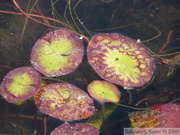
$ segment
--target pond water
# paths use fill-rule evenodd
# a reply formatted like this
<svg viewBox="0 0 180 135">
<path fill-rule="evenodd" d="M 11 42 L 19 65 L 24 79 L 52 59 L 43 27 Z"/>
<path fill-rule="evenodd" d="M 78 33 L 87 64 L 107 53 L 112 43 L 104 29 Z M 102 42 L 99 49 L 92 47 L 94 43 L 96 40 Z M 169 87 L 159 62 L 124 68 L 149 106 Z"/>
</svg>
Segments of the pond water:
<svg viewBox="0 0 180 135">
<path fill-rule="evenodd" d="M 179 99 L 180 79 L 180 58 L 177 57 L 176 59 L 168 64 L 162 64 L 161 59 L 169 59 L 178 54 L 180 50 L 179 46 L 180 42 L 180 22 L 179 18 L 180 10 L 180 1 L 174 0 L 131 0 L 75 0 L 38 0 L 38 5 L 43 15 L 60 20 L 72 27 L 77 32 L 84 35 L 89 39 L 94 35 L 100 33 L 119 33 L 135 40 L 140 39 L 141 43 L 147 48 L 148 48 L 154 59 L 156 67 L 152 80 L 147 85 L 131 90 L 125 90 L 123 87 L 116 85 L 121 92 L 121 98 L 120 103 L 131 106 L 135 106 L 136 103 L 144 98 L 159 96 L 164 94 L 167 95 L 142 102 L 138 107 L 145 107 L 152 104 L 163 103 L 168 103 L 173 101 L 178 104 L 180 103 Z M 31 66 L 30 59 L 31 48 L 32 48 L 37 39 L 54 29 L 44 26 L 24 17 L 26 16 L 7 13 L 7 14 L 1 12 L 4 11 L 19 12 L 11 0 L 0 0 L 0 82 L 10 70 L 23 66 Z M 0 135 L 33 135 L 35 127 L 37 130 L 37 135 L 44 135 L 43 119 L 45 115 L 37 110 L 32 100 L 22 105 L 16 105 L 8 103 L 0 96 Z M 103 124 L 99 135 L 119 135 L 123 134 L 123 128 L 130 127 L 130 122 L 127 113 L 135 110 L 126 107 L 118 106 L 107 119 L 105 124 Z M 98 76 L 89 64 L 87 60 L 86 51 L 82 63 L 76 71 L 68 75 L 56 78 L 72 84 L 82 89 L 87 92 L 87 85 L 94 80 L 102 80 L 102 78 Z M 34 14 L 39 14 L 35 7 L 32 9 L 34 2 L 33 0 L 15 0 L 24 11 Z M 49 135 L 52 130 L 64 122 L 57 119 L 47 116 L 47 135 Z M 172 31 L 169 42 L 162 52 L 159 52 L 162 47 L 167 41 L 166 40 L 170 30 Z M 66 27 L 58 23 L 49 21 L 50 25 L 60 27 Z M 97 110 L 101 110 L 101 105 L 94 100 Z M 86 49 L 88 44 L 86 40 L 83 40 L 85 49 Z M 48 79 L 47 82 L 57 82 L 56 80 Z M 37 114 L 37 118 L 34 120 L 34 114 Z M 44 21 L 38 17 L 37 20 Z M 81 122 L 85 122 L 88 120 L 84 120 Z M 173 53 L 175 55 L 169 55 Z"/>
</svg>

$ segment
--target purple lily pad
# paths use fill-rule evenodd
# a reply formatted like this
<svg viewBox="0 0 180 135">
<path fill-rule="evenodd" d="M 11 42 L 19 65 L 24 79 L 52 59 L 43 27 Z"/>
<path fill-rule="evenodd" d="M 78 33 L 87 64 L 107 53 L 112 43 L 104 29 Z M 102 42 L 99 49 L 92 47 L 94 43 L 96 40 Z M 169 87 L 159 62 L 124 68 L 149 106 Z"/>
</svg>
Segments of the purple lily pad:
<svg viewBox="0 0 180 135">
<path fill-rule="evenodd" d="M 48 77 L 54 77 L 61 76 L 74 72 L 78 67 L 81 63 L 84 55 L 84 47 L 81 39 L 72 32 L 72 31 L 65 29 L 61 28 L 63 29 L 56 30 L 48 33 L 44 36 L 37 40 L 31 51 L 31 62 L 34 68 L 43 74 Z"/>
<path fill-rule="evenodd" d="M 91 116 L 95 113 L 95 109 L 93 101 L 88 94 L 81 89 L 77 87 L 67 83 L 53 83 L 55 84 L 51 84 L 41 87 L 38 92 L 34 95 L 34 100 L 37 107 L 40 111 L 48 115 L 62 120 L 67 121 L 79 120 L 87 118 Z"/>
<path fill-rule="evenodd" d="M 180 128 L 180 114 L 179 116 L 180 110 L 180 105 L 176 104 L 166 103 L 168 104 L 159 105 L 161 109 L 160 111 L 161 113 L 159 114 L 159 118 L 162 124 L 157 128 Z M 153 108 L 153 105 L 150 107 Z M 158 108 L 158 105 L 157 106 Z M 156 106 L 155 107 L 156 109 Z"/>
<path fill-rule="evenodd" d="M 91 125 L 83 123 L 70 123 L 72 124 L 66 123 L 68 124 L 63 124 L 58 127 L 52 131 L 50 135 L 99 135 L 99 130 L 95 127 Z"/>
<path fill-rule="evenodd" d="M 140 43 L 136 42 L 129 38 L 119 34 L 113 34 L 102 33 L 95 35 L 90 41 L 87 49 L 87 53 L 88 61 L 93 68 L 99 76 L 108 81 L 119 85 L 123 86 L 124 88 L 139 87 L 150 81 L 151 78 L 153 74 L 155 66 L 152 56 L 150 54 Z"/>
<path fill-rule="evenodd" d="M 149 109 L 150 110 L 140 111 L 131 112 L 130 111 L 129 116 L 131 123 L 131 127 L 136 128 L 140 128 L 138 127 L 145 128 L 180 128 L 180 114 L 179 116 L 180 109 L 180 105 L 176 104 L 166 103 L 168 104 L 155 104 L 150 106 Z"/>
<path fill-rule="evenodd" d="M 40 86 L 41 81 L 41 77 L 40 75 L 34 68 L 30 67 L 19 67 L 21 68 L 17 68 L 9 72 L 3 79 L 3 80 L 0 85 L 0 93 L 3 97 L 6 100 L 11 103 L 15 103 L 18 102 L 23 101 L 33 96 L 37 91 Z"/>
</svg>

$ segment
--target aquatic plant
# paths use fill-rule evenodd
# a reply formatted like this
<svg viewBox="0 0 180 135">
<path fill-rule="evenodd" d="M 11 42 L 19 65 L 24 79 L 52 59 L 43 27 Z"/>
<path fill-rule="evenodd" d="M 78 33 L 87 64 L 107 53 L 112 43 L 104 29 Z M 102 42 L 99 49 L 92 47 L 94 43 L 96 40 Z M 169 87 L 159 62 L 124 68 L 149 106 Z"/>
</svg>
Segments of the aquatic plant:
<svg viewBox="0 0 180 135">
<path fill-rule="evenodd" d="M 93 100 L 89 97 L 87 93 L 86 93 L 81 89 L 77 87 L 67 83 L 53 83 L 44 86 L 40 88 L 38 92 L 34 95 L 34 101 L 38 109 L 39 110 L 44 113 L 55 118 L 57 118 L 64 121 L 70 121 L 79 120 L 87 118 L 91 116 L 95 113 L 95 108 L 93 102 Z"/>
<path fill-rule="evenodd" d="M 101 34 L 96 34 L 90 41 L 88 45 L 87 51 L 88 61 L 96 72 L 100 76 L 104 79 L 111 82 L 122 86 L 126 89 L 129 89 L 135 87 L 139 87 L 150 81 L 151 78 L 153 74 L 155 68 L 155 64 L 154 63 L 153 58 L 150 54 L 140 43 L 136 42 L 129 38 L 119 34 L 114 33 L 110 34 L 106 33 L 99 33 Z"/>
<path fill-rule="evenodd" d="M 96 80 L 94 81 L 89 84 L 88 85 L 87 89 L 89 94 L 90 94 L 90 96 L 94 98 L 96 100 L 102 104 L 107 103 L 105 102 L 115 103 L 119 102 L 121 95 L 119 89 L 113 84 L 109 82 L 100 80 Z"/>
<path fill-rule="evenodd" d="M 114 83 L 118 85 L 117 87 L 122 90 L 123 95 L 123 97 L 127 98 L 130 105 L 133 105 L 131 101 L 138 98 L 141 93 L 137 96 L 132 95 L 135 93 L 141 89 L 145 89 L 146 85 L 153 82 L 152 78 L 155 66 L 155 58 L 161 64 L 170 65 L 170 71 L 174 70 L 177 66 L 179 61 L 179 52 L 168 54 L 177 56 L 165 59 L 163 58 L 167 54 L 162 54 L 164 49 L 170 41 L 170 38 L 175 28 L 172 28 L 169 33 L 165 43 L 162 48 L 160 48 L 159 53 L 155 54 L 149 49 L 142 45 L 143 41 L 131 39 L 132 38 L 115 33 L 104 33 L 105 31 L 101 30 L 102 33 L 97 34 L 89 41 L 89 36 L 93 36 L 92 32 L 96 34 L 99 30 L 90 31 L 85 27 L 84 23 L 90 22 L 93 23 L 92 17 L 91 21 L 83 22 L 76 12 L 77 5 L 86 4 L 86 1 L 79 0 L 78 2 L 70 0 L 62 1 L 67 3 L 64 10 L 64 17 L 62 20 L 54 6 L 60 1 L 51 1 L 52 11 L 52 16 L 56 18 L 44 16 L 36 0 L 31 9 L 30 4 L 28 5 L 26 13 L 23 9 L 15 0 L 13 0 L 13 3 L 20 12 L 12 12 L 0 10 L 1 13 L 13 14 L 26 16 L 26 20 L 30 19 L 36 22 L 48 27 L 51 32 L 37 40 L 32 50 L 31 57 L 31 63 L 37 71 L 43 74 L 41 79 L 47 80 L 49 84 L 39 88 L 39 91 L 35 95 L 35 103 L 38 109 L 36 109 L 31 106 L 35 116 L 13 115 L 5 115 L 8 116 L 24 117 L 34 119 L 34 135 L 36 135 L 39 129 L 37 129 L 37 119 L 42 120 L 41 115 L 37 117 L 36 111 L 40 112 L 44 114 L 44 135 L 47 133 L 46 123 L 48 126 L 51 116 L 67 122 L 60 127 L 70 128 L 68 132 L 78 132 L 85 129 L 80 129 L 75 125 L 79 125 L 83 127 L 81 123 L 72 124 L 71 121 L 89 118 L 90 119 L 82 121 L 95 126 L 100 129 L 107 117 L 103 117 L 113 113 L 118 104 L 119 105 L 129 108 L 123 112 L 128 112 L 132 109 L 138 109 L 134 107 L 128 107 L 125 101 L 122 100 L 123 105 L 118 103 L 120 99 L 121 95 L 118 89 L 114 87 Z M 81 41 L 84 40 L 85 44 L 89 44 L 87 50 L 88 60 L 90 64 L 97 73 L 91 78 L 91 73 L 95 73 L 86 64 L 84 72 L 87 72 L 88 77 L 83 73 L 81 74 L 81 69 L 77 71 L 79 74 L 73 78 L 71 73 L 73 73 L 79 66 L 81 64 L 84 53 L 84 48 Z M 77 86 L 80 86 L 78 81 L 82 81 L 83 85 L 88 85 L 88 90 L 91 96 L 101 104 L 102 108 L 95 111 L 96 106 L 94 106 L 92 99 L 87 94 L 84 90 L 80 90 Z M 153 24 L 147 26 L 151 29 L 153 29 L 159 34 L 145 41 L 150 41 L 160 36 L 161 32 Z M 137 1 L 134 2 L 121 22 L 124 22 L 133 10 Z M 89 87 L 93 84 L 96 84 L 95 77 L 99 78 L 97 74 L 104 80 L 100 80 L 96 81 L 101 83 L 99 86 Z M 74 79 L 78 80 L 75 84 L 76 86 L 67 83 L 60 84 L 56 82 L 67 82 Z M 111 22 L 118 12 L 118 9 L 113 9 L 111 18 Z M 118 23 L 119 28 L 132 26 L 136 26 L 136 24 L 129 24 L 122 26 Z M 2 81 L 3 87 L 1 87 L 5 94 L 7 94 L 4 83 Z M 106 102 L 116 103 L 114 104 L 107 104 L 106 110 L 103 109 Z M 144 30 L 140 23 L 140 33 Z M 126 90 L 135 89 L 131 91 L 123 91 L 121 86 Z M 31 87 L 35 87 L 35 83 L 30 83 Z M 62 132 L 58 128 L 53 132 Z M 140 110 L 147 110 L 150 108 L 140 108 Z M 50 116 L 47 121 L 45 113 Z M 92 4 L 96 2 L 96 0 L 89 2 Z M 117 28 L 113 28 L 113 32 L 118 30 Z M 170 96 L 173 92 L 165 94 Z M 3 68 L 8 66 L 4 65 L 0 65 Z M 129 35 L 126 33 L 129 37 L 138 38 Z M 33 11 L 36 6 L 37 12 Z M 64 77 L 52 78 L 58 76 L 62 76 Z M 63 84 L 66 88 L 61 88 Z M 102 116 L 100 111 L 104 111 Z M 53 31 L 51 28 L 58 29 Z M 127 92 L 130 96 L 126 97 Z M 81 100 L 81 97 L 85 97 L 86 98 Z M 109 4 L 114 1 L 108 1 Z M 179 21 L 176 25 L 180 25 Z M 147 93 L 151 93 L 149 89 Z M 85 134 L 89 133 L 85 130 Z M 75 4 L 72 8 L 72 3 Z M 82 80 L 85 79 L 85 84 Z M 81 12 L 87 10 L 80 10 Z M 76 24 L 80 24 L 80 27 Z M 80 76 L 83 74 L 83 78 Z M 108 86 L 105 89 L 104 86 Z M 149 112 L 155 112 L 155 110 Z M 27 98 L 22 99 L 26 100 Z M 143 111 L 142 114 L 144 116 Z"/>
<path fill-rule="evenodd" d="M 139 111 L 131 112 L 130 111 L 129 116 L 131 123 L 131 127 L 136 128 L 147 128 L 147 129 L 146 133 L 149 134 L 148 132 L 153 131 L 153 128 L 180 128 L 180 117 L 179 113 L 180 109 L 180 105 L 168 103 L 166 104 L 155 104 L 150 106 L 143 111 Z"/>
<path fill-rule="evenodd" d="M 78 67 L 81 63 L 84 55 L 84 47 L 81 39 L 74 34 L 74 33 L 69 30 L 61 28 L 61 29 L 53 31 L 48 33 L 44 36 L 37 40 L 31 51 L 31 63 L 34 67 L 37 70 L 43 74 L 48 77 L 54 77 L 61 76 L 74 72 Z"/>
<path fill-rule="evenodd" d="M 37 91 L 40 85 L 41 81 L 41 77 L 40 75 L 34 68 L 26 66 L 27 67 L 20 67 L 13 70 L 8 73 L 7 74 L 3 79 L 3 80 L 0 85 L 0 93 L 3 97 L 6 100 L 11 103 L 15 103 L 18 102 L 23 101 L 33 96 Z"/>
<path fill-rule="evenodd" d="M 50 135 L 60 135 L 58 134 L 65 135 L 71 135 L 69 134 L 78 135 L 99 135 L 99 130 L 95 127 L 91 125 L 83 123 L 65 123 L 67 124 L 63 124 L 53 130 Z"/>
<path fill-rule="evenodd" d="M 121 95 L 119 89 L 113 84 L 107 81 L 96 80 L 94 81 L 89 84 L 88 85 L 87 89 L 89 94 L 90 94 L 91 98 L 92 97 L 99 102 L 100 102 L 101 106 L 102 114 L 102 122 L 105 122 L 106 120 L 106 115 L 105 106 L 104 104 L 108 102 L 112 103 L 116 103 L 119 102 Z"/>
</svg>

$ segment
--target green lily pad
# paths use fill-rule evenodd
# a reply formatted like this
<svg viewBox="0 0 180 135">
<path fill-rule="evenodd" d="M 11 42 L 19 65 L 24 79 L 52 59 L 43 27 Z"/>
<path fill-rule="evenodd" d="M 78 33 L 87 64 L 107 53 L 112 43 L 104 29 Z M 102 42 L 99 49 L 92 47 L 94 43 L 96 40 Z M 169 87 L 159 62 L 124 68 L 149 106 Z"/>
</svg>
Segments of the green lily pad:
<svg viewBox="0 0 180 135">
<path fill-rule="evenodd" d="M 90 41 L 87 49 L 87 53 L 88 61 L 93 68 L 99 76 L 106 80 L 116 84 L 122 86 L 126 89 L 134 87 L 139 87 L 150 81 L 151 78 L 153 74 L 155 66 L 152 56 L 150 54 L 140 43 L 136 42 L 129 38 L 119 34 L 115 34 L 102 33 L 95 35 Z"/>
<path fill-rule="evenodd" d="M 52 83 L 54 84 L 49 84 L 42 87 L 39 90 L 34 96 L 34 100 L 37 107 L 40 111 L 50 116 L 60 119 L 64 121 L 68 121 L 79 120 L 87 118 L 91 116 L 95 113 L 95 106 L 94 106 L 92 98 L 90 98 L 88 94 L 81 89 L 77 87 L 67 83 Z"/>
<path fill-rule="evenodd" d="M 101 104 L 107 102 L 115 103 L 119 102 L 120 98 L 121 95 L 119 90 L 115 85 L 111 83 L 106 81 L 96 80 L 94 81 L 89 84 L 87 90 L 88 88 L 88 92 L 90 95 L 92 97 L 101 103 Z"/>
<path fill-rule="evenodd" d="M 17 68 L 9 72 L 3 79 L 3 80 L 0 85 L 0 93 L 3 97 L 6 100 L 11 103 L 15 103 L 18 102 L 23 101 L 33 96 L 37 91 L 40 86 L 41 81 L 41 77 L 40 75 L 34 68 L 30 67 L 19 67 L 21 68 Z"/>
<path fill-rule="evenodd" d="M 48 77 L 53 77 L 62 76 L 70 73 L 75 71 L 78 67 L 81 64 L 84 53 L 84 47 L 81 39 L 75 35 L 72 31 L 65 29 L 60 29 L 48 33 L 44 36 L 37 40 L 31 51 L 31 62 L 34 68 L 43 74 Z"/>
</svg>

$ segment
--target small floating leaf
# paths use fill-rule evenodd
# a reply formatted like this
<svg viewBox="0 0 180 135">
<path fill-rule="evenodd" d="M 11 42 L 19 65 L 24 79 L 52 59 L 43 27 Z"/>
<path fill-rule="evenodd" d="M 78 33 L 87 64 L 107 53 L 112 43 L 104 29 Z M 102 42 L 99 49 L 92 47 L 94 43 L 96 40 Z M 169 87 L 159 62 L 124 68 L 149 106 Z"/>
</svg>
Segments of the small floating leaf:
<svg viewBox="0 0 180 135">
<path fill-rule="evenodd" d="M 109 102 L 114 103 L 118 102 L 120 99 L 120 92 L 117 87 L 113 84 L 109 82 L 106 81 L 96 80 L 94 81 L 89 84 L 87 90 L 88 88 L 88 93 L 95 99 L 101 103 Z"/>
<path fill-rule="evenodd" d="M 0 93 L 4 98 L 6 100 L 11 103 L 15 103 L 18 102 L 23 101 L 33 96 L 37 91 L 40 86 L 41 81 L 41 77 L 40 75 L 34 68 L 30 67 L 19 67 L 21 68 L 17 68 L 9 72 L 3 79 L 3 80 L 0 85 Z"/>
</svg>

